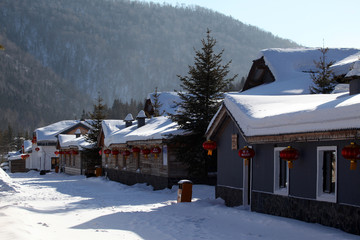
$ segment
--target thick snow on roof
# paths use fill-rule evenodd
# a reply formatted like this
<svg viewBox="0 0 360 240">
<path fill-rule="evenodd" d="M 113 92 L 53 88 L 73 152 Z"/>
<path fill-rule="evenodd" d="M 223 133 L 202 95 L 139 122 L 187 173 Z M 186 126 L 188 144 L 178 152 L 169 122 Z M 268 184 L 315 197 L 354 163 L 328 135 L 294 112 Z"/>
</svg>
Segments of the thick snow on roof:
<svg viewBox="0 0 360 240">
<path fill-rule="evenodd" d="M 309 72 L 316 70 L 314 61 L 319 61 L 322 54 L 318 48 L 304 48 L 300 49 L 266 49 L 261 51 L 259 58 L 264 57 L 265 62 L 274 76 L 275 78 L 275 82 L 259 86 L 246 91 L 247 94 L 260 94 L 267 95 L 290 94 L 309 94 L 309 86 L 313 85 Z M 332 67 L 333 72 L 337 75 L 347 74 L 351 69 L 354 64 L 360 58 L 360 49 L 329 49 L 326 55 L 326 61 L 336 61 Z"/>
<path fill-rule="evenodd" d="M 359 60 L 355 62 L 351 70 L 347 73 L 346 77 L 360 76 L 360 60 Z"/>
<path fill-rule="evenodd" d="M 129 141 L 156 140 L 160 140 L 169 138 L 169 135 L 178 135 L 183 134 L 183 130 L 179 130 L 177 123 L 173 122 L 170 118 L 162 116 L 158 117 L 154 117 L 150 119 L 146 119 L 146 124 L 139 128 L 136 123 L 131 126 L 117 131 L 106 137 L 104 142 L 106 147 L 112 144 L 120 144 L 125 143 Z"/>
<path fill-rule="evenodd" d="M 56 142 L 57 140 L 55 136 L 61 132 L 62 132 L 70 128 L 79 123 L 81 123 L 88 126 L 88 125 L 85 121 L 73 120 L 64 120 L 41 128 L 39 128 L 35 130 L 37 139 L 38 142 L 45 141 L 51 141 Z"/>
<path fill-rule="evenodd" d="M 121 129 L 125 128 L 125 122 L 122 120 L 103 120 L 102 123 L 102 129 L 105 138 L 109 136 L 112 133 Z"/>
<path fill-rule="evenodd" d="M 24 140 L 23 145 L 24 147 L 24 151 L 27 152 L 31 151 L 32 149 L 32 144 L 31 140 Z"/>
<path fill-rule="evenodd" d="M 160 115 L 176 114 L 177 110 L 176 103 L 181 102 L 181 100 L 177 92 L 158 92 L 158 100 L 161 105 L 159 111 Z M 154 94 L 156 93 L 152 93 L 148 95 L 148 99 L 152 102 L 153 106 L 155 101 Z"/>
<path fill-rule="evenodd" d="M 243 93 L 238 93 L 226 94 L 224 104 L 231 113 L 238 124 L 246 136 L 267 135 L 272 135 L 288 133 L 322 131 L 357 128 L 360 128 L 360 94 L 350 96 L 348 93 L 326 94 L 296 95 L 265 95 L 261 96 L 257 95 L 246 95 L 244 91 Z"/>
<path fill-rule="evenodd" d="M 59 144 L 61 148 L 73 147 L 77 147 L 80 151 L 81 150 L 85 148 L 91 148 L 93 144 L 91 144 L 85 140 L 84 136 L 81 136 L 77 138 L 76 135 L 68 134 L 59 134 L 58 137 Z"/>
</svg>

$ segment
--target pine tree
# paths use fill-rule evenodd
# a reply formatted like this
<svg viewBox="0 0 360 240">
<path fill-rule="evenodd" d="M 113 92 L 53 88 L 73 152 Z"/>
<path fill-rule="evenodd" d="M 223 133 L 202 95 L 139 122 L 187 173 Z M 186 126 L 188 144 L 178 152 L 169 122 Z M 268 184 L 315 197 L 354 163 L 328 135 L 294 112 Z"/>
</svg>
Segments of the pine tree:
<svg viewBox="0 0 360 240">
<path fill-rule="evenodd" d="M 313 94 L 321 93 L 326 94 L 330 93 L 334 90 L 336 83 L 337 83 L 332 71 L 330 68 L 334 63 L 334 61 L 327 62 L 326 59 L 326 55 L 329 49 L 327 48 L 321 48 L 320 51 L 322 55 L 321 56 L 319 61 L 314 61 L 314 63 L 317 69 L 317 71 L 313 72 L 310 74 L 312 79 L 315 86 L 310 86 L 310 92 Z"/>
<path fill-rule="evenodd" d="M 93 105 L 93 112 L 88 113 L 90 120 L 87 120 L 87 123 L 92 127 L 89 131 L 85 136 L 86 140 L 91 143 L 96 143 L 101 130 L 102 120 L 106 119 L 106 113 L 107 109 L 106 105 L 103 104 L 103 100 L 100 95 L 99 93 L 98 96 L 96 100 L 96 104 Z"/>
<path fill-rule="evenodd" d="M 155 91 L 155 92 L 153 96 L 154 98 L 153 108 L 154 112 L 154 117 L 157 117 L 163 114 L 163 113 L 164 112 L 160 113 L 160 111 L 159 111 L 162 105 L 162 104 L 159 99 L 160 94 L 159 94 L 157 90 L 158 89 L 156 86 Z"/>
<path fill-rule="evenodd" d="M 216 44 L 216 40 L 210 36 L 210 30 L 207 30 L 207 35 L 206 39 L 202 39 L 202 46 L 201 50 L 196 50 L 194 59 L 195 61 L 193 66 L 189 66 L 188 76 L 178 76 L 181 82 L 181 86 L 185 92 L 178 92 L 181 100 L 177 105 L 181 109 L 179 113 L 170 117 L 179 124 L 180 128 L 190 133 L 185 136 L 178 136 L 173 138 L 181 147 L 178 149 L 177 158 L 183 160 L 188 164 L 190 174 L 194 176 L 206 177 L 209 170 L 210 172 L 209 162 L 213 162 L 213 165 L 216 166 L 216 161 L 215 156 L 210 160 L 202 148 L 202 144 L 205 140 L 204 135 L 210 121 L 218 109 L 223 99 L 223 94 L 228 86 L 238 75 L 228 78 L 230 61 L 222 66 L 222 58 L 223 50 L 218 53 L 214 53 L 214 47 Z"/>
<path fill-rule="evenodd" d="M 91 119 L 86 122 L 92 127 L 85 136 L 86 141 L 91 143 L 94 145 L 90 148 L 84 149 L 82 156 L 84 162 L 84 166 L 86 169 L 86 175 L 92 175 L 97 165 L 101 165 L 101 159 L 98 153 L 100 149 L 97 145 L 98 138 L 100 134 L 102 124 L 102 120 L 106 119 L 106 113 L 107 109 L 106 105 L 103 104 L 103 100 L 99 93 L 96 102 L 93 107 L 93 111 L 88 114 Z"/>
</svg>

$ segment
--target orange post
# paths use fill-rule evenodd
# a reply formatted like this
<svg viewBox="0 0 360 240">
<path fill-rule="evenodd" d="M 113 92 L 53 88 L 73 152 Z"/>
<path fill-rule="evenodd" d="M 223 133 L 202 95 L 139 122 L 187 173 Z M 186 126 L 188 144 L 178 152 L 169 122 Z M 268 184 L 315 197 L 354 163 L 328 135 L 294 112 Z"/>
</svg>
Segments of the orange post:
<svg viewBox="0 0 360 240">
<path fill-rule="evenodd" d="M 182 180 L 178 182 L 179 186 L 178 193 L 177 202 L 191 202 L 192 196 L 192 182 L 189 180 Z"/>
</svg>

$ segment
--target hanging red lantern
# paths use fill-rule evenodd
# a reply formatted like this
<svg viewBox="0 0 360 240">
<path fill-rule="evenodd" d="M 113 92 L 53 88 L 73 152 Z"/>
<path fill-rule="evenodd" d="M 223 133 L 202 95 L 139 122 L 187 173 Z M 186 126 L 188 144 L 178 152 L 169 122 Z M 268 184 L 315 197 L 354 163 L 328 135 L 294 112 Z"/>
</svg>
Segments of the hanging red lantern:
<svg viewBox="0 0 360 240">
<path fill-rule="evenodd" d="M 139 154 L 141 150 L 139 147 L 132 147 L 131 152 L 135 155 L 133 156 L 137 156 L 138 152 Z"/>
<path fill-rule="evenodd" d="M 28 158 L 30 155 L 28 154 L 21 154 L 21 158 L 24 160 Z"/>
<path fill-rule="evenodd" d="M 66 156 L 67 155 L 71 155 L 71 151 L 65 151 Z"/>
<path fill-rule="evenodd" d="M 54 153 L 57 157 L 59 155 L 59 151 L 55 151 Z M 36 149 L 35 148 L 35 150 L 36 150 Z"/>
<path fill-rule="evenodd" d="M 59 153 L 61 155 L 65 154 L 64 153 L 64 151 L 60 150 Z"/>
<path fill-rule="evenodd" d="M 245 147 L 241 149 L 238 151 L 238 155 L 245 160 L 245 165 L 248 165 L 249 163 L 249 159 L 253 158 L 255 155 L 255 151 L 251 148 L 250 148 L 247 146 L 245 146 Z"/>
<path fill-rule="evenodd" d="M 151 153 L 155 155 L 153 156 L 156 158 L 158 158 L 158 156 L 161 152 L 161 148 L 157 146 L 155 146 L 155 147 L 151 149 Z"/>
<path fill-rule="evenodd" d="M 146 157 L 144 158 L 148 158 L 148 155 L 152 152 L 149 150 L 151 149 L 145 148 L 141 150 L 141 153 Z"/>
<path fill-rule="evenodd" d="M 102 156 L 102 150 L 100 148 L 99 153 L 99 155 Z"/>
<path fill-rule="evenodd" d="M 293 148 L 290 146 L 288 146 L 288 147 L 280 151 L 280 158 L 288 162 L 288 167 L 289 169 L 293 168 L 293 161 L 297 160 L 299 156 L 299 153 L 297 149 Z"/>
<path fill-rule="evenodd" d="M 355 170 L 356 168 L 357 163 L 356 160 L 360 159 L 360 146 L 353 142 L 351 142 L 351 144 L 344 147 L 341 152 L 342 155 L 345 159 L 350 160 L 350 170 Z"/>
<path fill-rule="evenodd" d="M 129 150 L 124 150 L 124 152 L 123 150 L 121 154 L 124 156 L 125 160 L 126 160 L 131 153 Z"/>
<path fill-rule="evenodd" d="M 32 143 L 35 144 L 36 144 L 37 140 L 36 136 L 34 136 L 32 140 Z"/>
<path fill-rule="evenodd" d="M 119 153 L 119 150 L 115 149 L 114 148 L 111 152 L 112 155 L 116 157 Z"/>
<path fill-rule="evenodd" d="M 77 150 L 73 150 L 72 149 L 71 154 L 76 155 L 78 155 L 79 152 Z"/>
<path fill-rule="evenodd" d="M 35 150 L 37 152 L 41 149 L 38 147 L 36 147 Z"/>
<path fill-rule="evenodd" d="M 216 142 L 211 140 L 208 140 L 204 142 L 202 146 L 203 146 L 204 149 L 208 151 L 208 155 L 212 155 L 212 151 L 216 149 L 217 147 L 217 146 Z"/>
<path fill-rule="evenodd" d="M 106 156 L 107 158 L 111 152 L 111 150 L 110 149 L 106 149 L 105 148 L 104 153 Z"/>
</svg>

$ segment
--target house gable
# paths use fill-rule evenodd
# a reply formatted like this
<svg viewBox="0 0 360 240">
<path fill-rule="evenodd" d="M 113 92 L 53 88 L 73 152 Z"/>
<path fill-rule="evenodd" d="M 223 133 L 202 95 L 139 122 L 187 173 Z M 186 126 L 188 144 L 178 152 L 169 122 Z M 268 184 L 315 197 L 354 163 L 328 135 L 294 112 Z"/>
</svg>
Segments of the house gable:
<svg viewBox="0 0 360 240">
<path fill-rule="evenodd" d="M 266 64 L 264 60 L 264 57 L 259 58 L 261 59 L 254 60 L 248 76 L 246 80 L 242 91 L 248 90 L 249 89 L 266 83 L 270 83 L 275 81 L 275 78 Z"/>
</svg>

